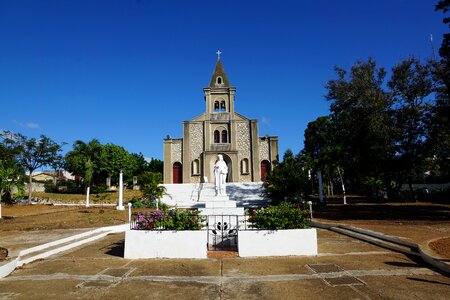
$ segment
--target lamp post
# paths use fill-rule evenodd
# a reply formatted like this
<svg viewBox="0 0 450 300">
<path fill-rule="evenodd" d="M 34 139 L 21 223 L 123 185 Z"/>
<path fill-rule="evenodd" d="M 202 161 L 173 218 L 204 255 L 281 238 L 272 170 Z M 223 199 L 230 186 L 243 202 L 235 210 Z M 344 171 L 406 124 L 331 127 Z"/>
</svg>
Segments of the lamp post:
<svg viewBox="0 0 450 300">
<path fill-rule="evenodd" d="M 125 210 L 124 206 L 123 205 L 123 172 L 124 171 L 120 170 L 119 177 L 119 198 L 118 207 L 117 205 L 116 210 Z"/>
</svg>

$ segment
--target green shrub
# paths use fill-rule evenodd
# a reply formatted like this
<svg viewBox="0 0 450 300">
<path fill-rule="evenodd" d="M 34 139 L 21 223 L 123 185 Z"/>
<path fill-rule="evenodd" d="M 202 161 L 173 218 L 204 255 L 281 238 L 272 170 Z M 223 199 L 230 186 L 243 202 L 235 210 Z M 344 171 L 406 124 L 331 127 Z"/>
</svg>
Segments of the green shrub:
<svg viewBox="0 0 450 300">
<path fill-rule="evenodd" d="M 272 230 L 283 229 L 301 229 L 309 227 L 309 214 L 308 210 L 303 210 L 293 204 L 286 202 L 284 202 L 277 206 L 270 206 L 267 208 L 258 210 L 252 212 L 249 218 L 250 226 L 252 228 Z"/>
<path fill-rule="evenodd" d="M 59 187 L 52 182 L 54 181 L 46 181 L 44 184 L 45 192 L 50 193 L 57 193 L 59 192 L 58 188 Z"/>
<path fill-rule="evenodd" d="M 164 220 L 164 227 L 169 230 L 200 230 L 202 227 L 202 223 L 205 219 L 199 215 L 200 211 L 196 210 L 190 211 L 191 210 L 179 211 L 178 209 L 168 210 L 167 216 Z"/>
<path fill-rule="evenodd" d="M 145 203 L 139 199 L 137 198 L 133 198 L 128 202 L 132 204 L 132 208 L 143 208 L 147 207 Z"/>
<path fill-rule="evenodd" d="M 92 186 L 91 191 L 92 194 L 99 194 L 104 193 L 108 190 L 108 186 L 105 184 L 98 184 L 100 185 Z"/>
</svg>

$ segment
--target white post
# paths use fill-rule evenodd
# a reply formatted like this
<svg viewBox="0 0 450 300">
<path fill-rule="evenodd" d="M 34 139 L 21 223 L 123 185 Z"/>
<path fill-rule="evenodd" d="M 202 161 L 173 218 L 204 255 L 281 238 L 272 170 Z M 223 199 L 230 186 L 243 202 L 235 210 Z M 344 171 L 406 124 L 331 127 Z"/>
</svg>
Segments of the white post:
<svg viewBox="0 0 450 300">
<path fill-rule="evenodd" d="M 90 188 L 88 185 L 86 195 L 86 207 L 88 208 L 90 206 L 89 201 Z"/>
<path fill-rule="evenodd" d="M 123 205 L 123 171 L 121 170 L 119 174 L 119 202 L 117 208 L 116 206 L 116 210 L 125 210 L 125 209 Z"/>
<path fill-rule="evenodd" d="M 132 203 L 128 203 L 128 218 L 130 224 L 131 222 L 131 213 Z"/>
<path fill-rule="evenodd" d="M 345 191 L 345 187 L 342 175 L 338 166 L 338 172 L 340 179 L 342 188 L 343 196 L 343 204 L 345 205 L 347 204 Z"/>
<path fill-rule="evenodd" d="M 318 172 L 317 170 L 317 174 L 319 183 L 319 197 L 321 204 L 323 201 L 323 186 L 321 173 L 320 169 Z"/>
<path fill-rule="evenodd" d="M 309 206 L 310 214 L 310 218 L 312 221 L 313 217 L 312 202 L 313 201 L 308 201 L 307 203 Z"/>
<path fill-rule="evenodd" d="M 0 203 L 0 220 L 2 217 L 1 204 L 1 200 Z"/>
<path fill-rule="evenodd" d="M 343 196 L 343 204 L 346 205 L 347 203 L 346 199 L 345 188 L 344 184 L 342 184 Z"/>
</svg>

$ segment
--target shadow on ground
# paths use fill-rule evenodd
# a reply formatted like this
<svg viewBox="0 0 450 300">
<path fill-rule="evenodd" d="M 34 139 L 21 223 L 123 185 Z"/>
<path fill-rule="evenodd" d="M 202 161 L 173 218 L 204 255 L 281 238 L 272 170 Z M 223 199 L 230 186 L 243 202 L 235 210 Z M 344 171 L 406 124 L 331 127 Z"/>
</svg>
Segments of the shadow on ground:
<svg viewBox="0 0 450 300">
<path fill-rule="evenodd" d="M 119 257 L 123 258 L 124 256 L 124 246 L 125 242 L 126 241 L 122 240 L 110 245 L 106 248 L 106 250 L 105 254 L 117 257 Z"/>
<path fill-rule="evenodd" d="M 421 204 L 417 205 L 413 204 L 356 204 L 342 205 L 330 204 L 314 212 L 314 217 L 337 221 L 340 220 L 367 220 L 402 221 L 450 221 L 450 207 L 442 205 L 431 205 Z"/>
</svg>

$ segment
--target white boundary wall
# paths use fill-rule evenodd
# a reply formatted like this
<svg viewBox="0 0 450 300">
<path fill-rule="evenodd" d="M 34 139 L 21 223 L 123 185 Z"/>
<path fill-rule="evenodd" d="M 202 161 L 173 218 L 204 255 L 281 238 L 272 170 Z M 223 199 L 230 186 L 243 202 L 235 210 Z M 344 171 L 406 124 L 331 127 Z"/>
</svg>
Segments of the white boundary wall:
<svg viewBox="0 0 450 300">
<path fill-rule="evenodd" d="M 158 231 L 136 230 L 127 230 L 125 233 L 125 242 L 124 259 L 131 259 L 158 258 L 207 258 L 207 230 L 187 231 Z"/>
<path fill-rule="evenodd" d="M 251 230 L 239 231 L 238 236 L 238 249 L 240 257 L 273 256 L 304 255 L 317 255 L 317 233 L 315 228 L 309 229 L 272 230 Z"/>
</svg>

